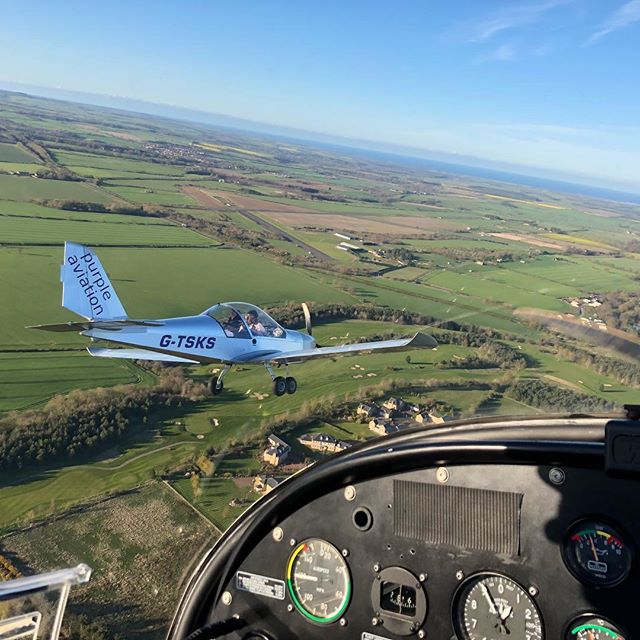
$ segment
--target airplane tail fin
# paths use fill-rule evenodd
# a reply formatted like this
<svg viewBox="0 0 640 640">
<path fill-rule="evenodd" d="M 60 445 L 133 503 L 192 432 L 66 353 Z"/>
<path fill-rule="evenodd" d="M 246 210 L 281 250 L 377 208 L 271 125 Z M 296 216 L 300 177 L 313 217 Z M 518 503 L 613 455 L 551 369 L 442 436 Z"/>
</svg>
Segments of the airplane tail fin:
<svg viewBox="0 0 640 640">
<path fill-rule="evenodd" d="M 116 292 L 98 258 L 90 249 L 82 245 L 71 242 L 65 242 L 64 263 L 61 267 L 61 279 L 63 286 L 62 306 L 87 319 L 94 320 L 119 320 L 126 319 L 127 315 L 118 297 Z"/>
</svg>

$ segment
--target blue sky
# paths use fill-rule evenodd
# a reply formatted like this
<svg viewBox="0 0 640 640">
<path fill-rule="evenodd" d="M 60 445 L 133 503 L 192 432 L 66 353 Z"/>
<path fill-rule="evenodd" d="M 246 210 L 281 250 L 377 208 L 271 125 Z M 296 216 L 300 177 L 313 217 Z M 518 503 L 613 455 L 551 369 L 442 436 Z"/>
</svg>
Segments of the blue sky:
<svg viewBox="0 0 640 640">
<path fill-rule="evenodd" d="M 32 0 L 3 3 L 0 37 L 0 80 L 142 99 L 346 137 L 455 153 L 595 178 L 599 183 L 640 189 L 640 0 L 463 0 L 298 2 L 280 0 L 176 2 L 53 2 Z"/>
</svg>

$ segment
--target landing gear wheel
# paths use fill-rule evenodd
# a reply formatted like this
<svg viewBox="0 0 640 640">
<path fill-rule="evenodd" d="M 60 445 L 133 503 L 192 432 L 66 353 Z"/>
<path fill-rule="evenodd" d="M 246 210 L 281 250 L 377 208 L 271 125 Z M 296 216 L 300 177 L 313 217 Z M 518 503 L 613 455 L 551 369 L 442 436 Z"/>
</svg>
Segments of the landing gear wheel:
<svg viewBox="0 0 640 640">
<path fill-rule="evenodd" d="M 218 387 L 218 377 L 214 376 L 209 381 L 208 387 L 211 394 L 213 395 L 217 395 L 221 393 L 224 387 L 224 384 L 221 380 Z"/>
<path fill-rule="evenodd" d="M 295 378 L 293 377 L 287 377 L 285 378 L 286 388 L 286 392 L 289 394 L 293 394 L 296 392 L 297 388 L 297 382 Z"/>
<path fill-rule="evenodd" d="M 285 394 L 287 390 L 287 384 L 284 377 L 278 375 L 273 381 L 273 391 L 276 396 L 281 396 Z"/>
</svg>

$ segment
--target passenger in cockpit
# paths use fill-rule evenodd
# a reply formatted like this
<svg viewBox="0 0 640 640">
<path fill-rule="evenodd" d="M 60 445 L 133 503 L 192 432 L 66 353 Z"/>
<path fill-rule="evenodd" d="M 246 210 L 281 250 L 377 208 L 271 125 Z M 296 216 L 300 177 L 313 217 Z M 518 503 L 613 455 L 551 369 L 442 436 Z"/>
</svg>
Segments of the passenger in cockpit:
<svg viewBox="0 0 640 640">
<path fill-rule="evenodd" d="M 246 314 L 245 319 L 246 320 L 250 330 L 253 335 L 265 336 L 267 333 L 265 328 L 263 324 L 259 321 L 257 312 L 252 309 Z"/>
</svg>

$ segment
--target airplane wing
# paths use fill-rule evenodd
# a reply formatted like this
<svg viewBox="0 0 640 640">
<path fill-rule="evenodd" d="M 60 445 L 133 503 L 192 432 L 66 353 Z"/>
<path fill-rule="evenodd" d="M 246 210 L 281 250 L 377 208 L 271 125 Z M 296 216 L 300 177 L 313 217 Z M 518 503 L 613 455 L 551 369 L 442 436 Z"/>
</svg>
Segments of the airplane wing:
<svg viewBox="0 0 640 640">
<path fill-rule="evenodd" d="M 127 348 L 117 349 L 105 348 L 89 346 L 87 350 L 89 354 L 95 357 L 114 358 L 158 361 L 167 362 L 179 363 L 198 364 L 198 361 L 158 352 L 142 349 Z"/>
<path fill-rule="evenodd" d="M 54 332 L 79 332 L 92 329 L 111 330 L 118 330 L 124 326 L 162 326 L 163 322 L 159 322 L 144 320 L 114 320 L 112 321 L 81 321 L 53 324 L 36 325 L 24 327 L 30 329 L 35 329 Z"/>
<path fill-rule="evenodd" d="M 431 336 L 419 332 L 410 338 L 360 343 L 328 347 L 321 347 L 285 353 L 281 352 L 264 358 L 266 361 L 275 363 L 301 361 L 326 357 L 334 357 L 366 353 L 404 351 L 419 348 L 432 348 L 437 346 L 437 341 Z"/>
</svg>

